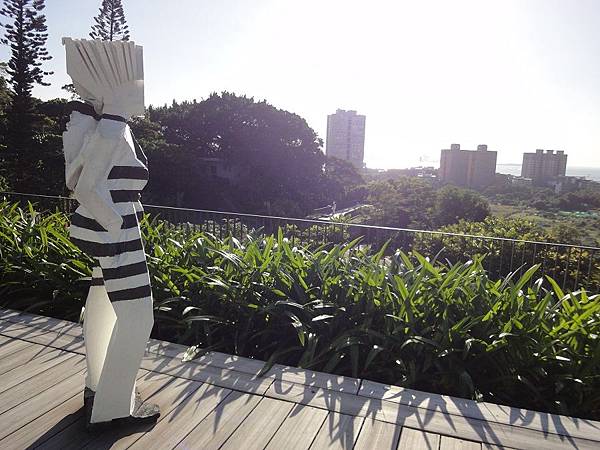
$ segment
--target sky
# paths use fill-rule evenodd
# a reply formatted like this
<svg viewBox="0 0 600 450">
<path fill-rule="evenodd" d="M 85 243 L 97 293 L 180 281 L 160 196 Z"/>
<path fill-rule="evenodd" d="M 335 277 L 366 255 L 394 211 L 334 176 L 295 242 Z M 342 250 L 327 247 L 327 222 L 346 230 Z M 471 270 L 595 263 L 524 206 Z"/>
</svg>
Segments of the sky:
<svg viewBox="0 0 600 450">
<path fill-rule="evenodd" d="M 204 99 L 213 92 L 228 91 L 247 95 L 303 116 L 320 137 L 325 139 L 327 116 L 339 108 L 356 110 L 366 116 L 365 163 L 371 168 L 400 168 L 421 165 L 439 165 L 440 150 L 458 142 L 462 148 L 473 149 L 481 143 L 498 152 L 498 163 L 521 163 L 523 153 L 540 148 L 566 150 L 570 166 L 600 167 L 600 0 L 362 0 L 212 0 L 122 0 L 133 40 L 144 46 L 146 105 L 160 105 L 177 100 Z M 48 47 L 53 59 L 44 66 L 55 72 L 48 79 L 51 87 L 36 87 L 33 94 L 45 100 L 66 95 L 59 87 L 71 81 L 66 74 L 61 36 L 86 37 L 102 0 L 48 0 L 45 10 L 49 32 Z M 2 46 L 0 60 L 8 59 L 8 50 Z"/>
</svg>

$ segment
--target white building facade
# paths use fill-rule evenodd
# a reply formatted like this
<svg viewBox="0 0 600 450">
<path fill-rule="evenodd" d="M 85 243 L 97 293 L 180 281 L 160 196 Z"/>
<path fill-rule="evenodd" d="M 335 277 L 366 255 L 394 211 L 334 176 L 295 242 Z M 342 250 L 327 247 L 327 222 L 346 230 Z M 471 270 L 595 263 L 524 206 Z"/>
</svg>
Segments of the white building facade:
<svg viewBox="0 0 600 450">
<path fill-rule="evenodd" d="M 349 162 L 359 169 L 364 167 L 364 157 L 365 125 L 366 117 L 352 110 L 348 111 L 338 109 L 335 114 L 328 115 L 327 126 L 326 153 L 327 157 L 335 157 Z"/>
</svg>

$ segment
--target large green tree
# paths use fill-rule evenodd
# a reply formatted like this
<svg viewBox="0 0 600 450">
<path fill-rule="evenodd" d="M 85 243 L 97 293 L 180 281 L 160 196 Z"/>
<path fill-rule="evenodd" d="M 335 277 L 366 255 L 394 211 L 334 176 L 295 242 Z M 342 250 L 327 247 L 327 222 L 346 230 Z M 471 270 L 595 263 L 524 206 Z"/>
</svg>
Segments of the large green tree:
<svg viewBox="0 0 600 450">
<path fill-rule="evenodd" d="M 401 177 L 381 182 L 373 182 L 368 185 L 368 194 L 367 201 L 371 206 L 369 222 L 374 225 L 407 228 L 429 229 L 433 226 L 432 219 L 432 213 L 435 201 L 435 190 L 430 182 L 416 178 L 408 177 Z"/>
<path fill-rule="evenodd" d="M 483 221 L 491 212 L 490 206 L 487 200 L 475 191 L 464 189 L 449 185 L 442 188 L 436 193 L 436 198 L 434 208 L 434 221 L 437 226 L 443 226 L 453 224 L 462 220 L 478 222 Z"/>
<path fill-rule="evenodd" d="M 94 19 L 94 24 L 90 33 L 90 37 L 94 39 L 98 39 L 106 41 L 121 40 L 129 40 L 130 35 L 124 12 L 123 6 L 121 0 L 103 0 L 98 14 Z"/>
<path fill-rule="evenodd" d="M 43 13 L 45 6 L 45 0 L 5 0 L 0 13 L 7 19 L 3 25 L 5 32 L 1 42 L 10 47 L 11 53 L 7 68 L 8 80 L 12 88 L 12 95 L 11 104 L 9 109 L 8 132 L 11 150 L 20 151 L 27 150 L 31 143 L 33 136 L 33 128 L 36 117 L 33 110 L 34 102 L 31 91 L 36 83 L 47 87 L 44 77 L 52 73 L 42 69 L 43 63 L 51 58 L 45 46 L 48 35 L 45 17 Z M 21 157 L 29 157 L 21 153 Z"/>
<path fill-rule="evenodd" d="M 213 95 L 200 102 L 186 102 L 148 110 L 148 119 L 161 125 L 167 143 L 174 146 L 168 154 L 157 154 L 149 159 L 151 174 L 148 196 L 166 195 L 165 183 L 169 181 L 171 191 L 169 204 L 175 196 L 180 204 L 193 207 L 205 207 L 234 208 L 239 211 L 304 216 L 313 209 L 327 203 L 323 169 L 325 162 L 321 140 L 301 116 L 274 107 L 265 101 L 256 101 L 252 98 L 225 92 Z M 207 169 L 214 164 L 224 176 L 210 174 Z"/>
<path fill-rule="evenodd" d="M 336 201 L 339 208 L 347 207 L 359 202 L 355 196 L 350 194 L 355 192 L 356 188 L 364 184 L 364 179 L 354 166 L 350 162 L 333 157 L 328 157 L 325 164 L 324 181 L 327 194 L 331 196 L 331 201 Z"/>
<path fill-rule="evenodd" d="M 477 192 L 452 186 L 448 186 L 437 189 L 431 180 L 400 176 L 386 181 L 372 182 L 366 186 L 366 202 L 371 205 L 368 219 L 371 224 L 384 226 L 430 230 L 443 226 L 456 223 L 461 220 L 472 222 L 480 222 L 490 215 L 490 207 L 488 201 Z"/>
</svg>

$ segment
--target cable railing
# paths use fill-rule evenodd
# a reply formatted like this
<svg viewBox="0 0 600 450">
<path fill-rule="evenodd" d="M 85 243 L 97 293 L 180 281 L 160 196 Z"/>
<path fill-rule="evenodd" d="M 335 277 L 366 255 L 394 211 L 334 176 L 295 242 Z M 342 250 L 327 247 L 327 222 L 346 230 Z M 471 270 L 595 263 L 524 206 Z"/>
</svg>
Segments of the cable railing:
<svg viewBox="0 0 600 450">
<path fill-rule="evenodd" d="M 600 283 L 600 247 L 476 235 L 338 222 L 314 219 L 294 218 L 243 213 L 184 208 L 144 204 L 144 208 L 151 218 L 163 219 L 167 226 L 184 230 L 208 232 L 219 238 L 231 236 L 241 239 L 248 235 L 266 235 L 277 234 L 280 230 L 293 245 L 325 245 L 349 242 L 360 237 L 360 245 L 369 245 L 378 249 L 388 242 L 385 254 L 389 256 L 399 249 L 405 252 L 416 251 L 429 258 L 437 258 L 451 263 L 466 262 L 477 256 L 483 256 L 483 264 L 490 277 L 501 278 L 513 273 L 518 276 L 536 263 L 541 267 L 535 278 L 548 276 L 554 279 L 563 290 L 573 290 L 584 288 L 593 293 L 599 292 Z M 71 213 L 79 206 L 75 199 L 57 196 L 3 192 L 0 197 L 13 202 L 34 203 L 41 209 Z"/>
</svg>

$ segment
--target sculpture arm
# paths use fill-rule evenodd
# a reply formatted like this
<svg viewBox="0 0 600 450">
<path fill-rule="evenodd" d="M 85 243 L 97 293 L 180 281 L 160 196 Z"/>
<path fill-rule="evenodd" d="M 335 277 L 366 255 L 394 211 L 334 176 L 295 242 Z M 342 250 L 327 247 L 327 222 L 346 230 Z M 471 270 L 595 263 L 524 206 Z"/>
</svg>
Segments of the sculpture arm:
<svg viewBox="0 0 600 450">
<path fill-rule="evenodd" d="M 114 158 L 119 146 L 123 141 L 124 124 L 107 120 L 102 120 L 94 134 L 90 138 L 82 152 L 85 162 L 74 191 L 75 197 L 91 214 L 98 223 L 109 232 L 116 232 L 121 228 L 123 220 L 112 199 L 107 183 L 109 173 L 114 164 Z"/>
</svg>

